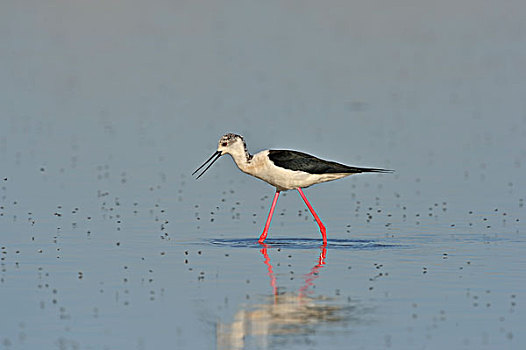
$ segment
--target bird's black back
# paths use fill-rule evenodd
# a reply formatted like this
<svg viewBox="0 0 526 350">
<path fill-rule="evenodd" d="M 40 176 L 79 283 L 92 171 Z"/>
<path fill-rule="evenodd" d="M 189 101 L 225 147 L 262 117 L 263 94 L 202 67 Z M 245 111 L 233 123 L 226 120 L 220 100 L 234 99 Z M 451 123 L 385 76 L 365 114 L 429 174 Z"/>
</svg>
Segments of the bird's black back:
<svg viewBox="0 0 526 350">
<path fill-rule="evenodd" d="M 308 154 L 296 151 L 288 150 L 269 150 L 268 158 L 277 166 L 291 170 L 303 171 L 312 174 L 341 173 L 347 173 L 351 174 L 355 173 L 372 172 L 382 173 L 393 172 L 390 170 L 371 168 L 364 168 L 347 166 L 336 162 L 323 160 Z"/>
</svg>

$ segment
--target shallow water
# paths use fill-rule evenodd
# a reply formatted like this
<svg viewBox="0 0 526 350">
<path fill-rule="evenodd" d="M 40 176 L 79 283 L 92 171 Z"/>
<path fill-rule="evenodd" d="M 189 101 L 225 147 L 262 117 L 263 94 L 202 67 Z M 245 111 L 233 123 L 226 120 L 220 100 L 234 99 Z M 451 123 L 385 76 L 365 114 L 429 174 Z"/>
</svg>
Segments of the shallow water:
<svg viewBox="0 0 526 350">
<path fill-rule="evenodd" d="M 5 3 L 0 12 L 0 40 L 7 51 L 0 57 L 0 310 L 0 348 L 5 349 L 348 349 L 409 348 L 520 349 L 526 342 L 524 303 L 526 289 L 525 224 L 526 178 L 525 27 L 523 2 L 486 4 L 473 1 L 402 4 L 383 2 L 371 4 L 264 3 L 198 3 L 68 2 L 53 2 Z M 227 131 L 243 134 L 252 153 L 265 148 L 291 148 L 352 165 L 395 169 L 395 174 L 363 174 L 309 188 L 304 191 L 327 228 L 328 245 L 323 249 L 318 227 L 296 191 L 281 194 L 265 246 L 257 244 L 275 190 L 237 170 L 230 158 L 221 159 L 197 182 L 189 175 L 214 151 L 218 138 Z"/>
</svg>

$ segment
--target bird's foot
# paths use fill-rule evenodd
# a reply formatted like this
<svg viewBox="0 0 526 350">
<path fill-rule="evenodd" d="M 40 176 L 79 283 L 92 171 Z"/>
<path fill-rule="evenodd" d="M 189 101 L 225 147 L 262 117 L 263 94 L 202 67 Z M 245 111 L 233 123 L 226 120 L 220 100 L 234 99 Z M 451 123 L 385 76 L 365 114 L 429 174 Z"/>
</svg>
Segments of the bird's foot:
<svg viewBox="0 0 526 350">
<path fill-rule="evenodd" d="M 267 232 L 263 232 L 258 241 L 259 244 L 264 244 L 264 242 L 267 236 Z"/>
<path fill-rule="evenodd" d="M 319 226 L 323 241 L 323 246 L 327 246 L 326 227 L 325 229 L 325 226 L 320 222 L 319 221 Z"/>
</svg>

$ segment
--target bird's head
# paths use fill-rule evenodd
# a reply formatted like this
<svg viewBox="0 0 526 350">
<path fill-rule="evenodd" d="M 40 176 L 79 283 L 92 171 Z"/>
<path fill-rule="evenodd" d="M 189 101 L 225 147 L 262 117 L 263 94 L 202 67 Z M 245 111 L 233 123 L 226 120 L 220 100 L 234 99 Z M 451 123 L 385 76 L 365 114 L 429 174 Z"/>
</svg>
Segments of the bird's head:
<svg viewBox="0 0 526 350">
<path fill-rule="evenodd" d="M 193 175 L 196 173 L 208 163 L 211 162 L 205 169 L 205 170 L 198 175 L 197 178 L 201 177 L 211 166 L 218 159 L 225 154 L 230 154 L 234 158 L 246 155 L 248 158 L 248 153 L 246 149 L 246 145 L 242 136 L 235 134 L 231 133 L 227 133 L 221 137 L 218 143 L 218 147 L 216 152 L 202 165 L 191 175 Z"/>
<path fill-rule="evenodd" d="M 226 133 L 228 134 L 223 135 L 219 141 L 217 151 L 222 153 L 220 155 L 229 154 L 233 155 L 240 154 L 245 154 L 246 146 L 243 137 L 239 135 L 231 133 Z"/>
</svg>

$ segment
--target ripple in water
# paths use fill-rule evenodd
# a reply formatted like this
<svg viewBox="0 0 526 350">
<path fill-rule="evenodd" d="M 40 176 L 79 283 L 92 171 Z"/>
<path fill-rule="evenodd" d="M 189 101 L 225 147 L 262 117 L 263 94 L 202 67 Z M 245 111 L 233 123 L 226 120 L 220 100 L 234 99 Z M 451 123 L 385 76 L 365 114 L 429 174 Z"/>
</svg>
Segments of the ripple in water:
<svg viewBox="0 0 526 350">
<path fill-rule="evenodd" d="M 378 242 L 370 240 L 359 240 L 337 239 L 328 239 L 326 248 L 331 249 L 355 249 L 359 250 L 372 249 L 382 249 L 395 247 L 399 247 L 398 245 L 378 243 Z M 268 239 L 264 242 L 268 248 L 310 249 L 318 249 L 322 247 L 320 239 L 288 238 L 277 238 L 275 239 Z M 256 238 L 247 238 L 245 239 L 213 239 L 206 242 L 212 245 L 220 247 L 243 248 L 263 248 Z"/>
</svg>

